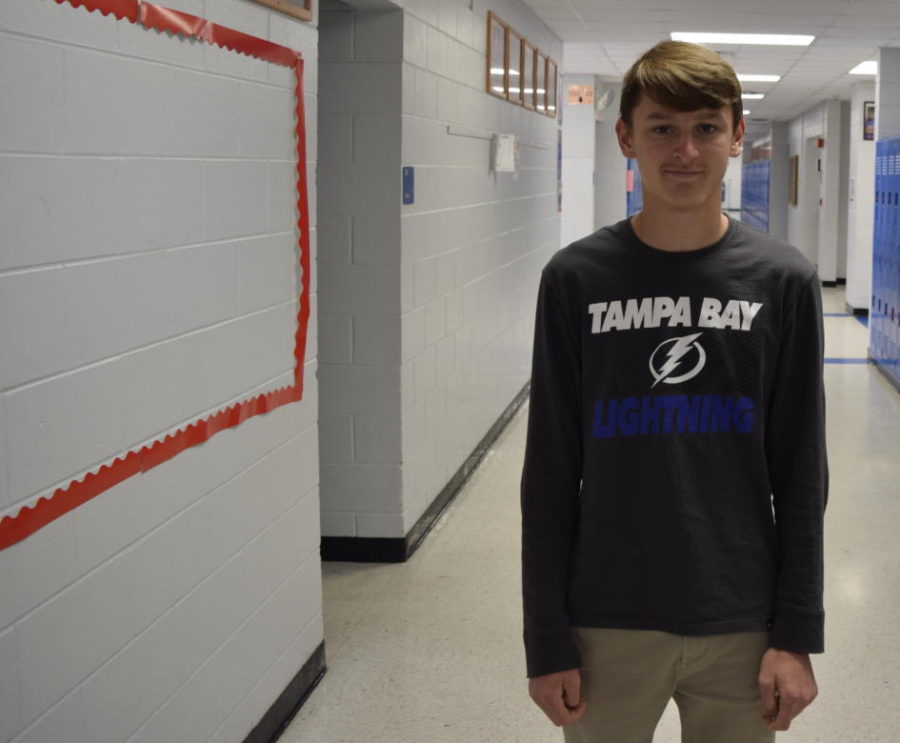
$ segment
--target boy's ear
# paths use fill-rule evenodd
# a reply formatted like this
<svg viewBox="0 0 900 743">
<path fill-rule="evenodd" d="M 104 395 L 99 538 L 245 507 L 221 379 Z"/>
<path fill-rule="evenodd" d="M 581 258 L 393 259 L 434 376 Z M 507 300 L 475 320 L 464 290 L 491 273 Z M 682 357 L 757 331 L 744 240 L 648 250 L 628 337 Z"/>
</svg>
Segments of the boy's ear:
<svg viewBox="0 0 900 743">
<path fill-rule="evenodd" d="M 746 126 L 743 116 L 735 129 L 730 151 L 730 157 L 737 157 L 742 153 Z"/>
<path fill-rule="evenodd" d="M 620 117 L 615 124 L 615 129 L 619 146 L 622 153 L 626 158 L 634 158 L 633 144 L 633 140 L 631 132 L 629 128 Z"/>
</svg>

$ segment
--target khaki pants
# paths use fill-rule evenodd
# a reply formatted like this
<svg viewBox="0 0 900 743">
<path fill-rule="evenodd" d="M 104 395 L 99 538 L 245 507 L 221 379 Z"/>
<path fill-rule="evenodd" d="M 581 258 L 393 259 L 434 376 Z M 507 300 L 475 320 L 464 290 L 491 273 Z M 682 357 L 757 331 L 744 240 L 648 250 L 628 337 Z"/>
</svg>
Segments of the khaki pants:
<svg viewBox="0 0 900 743">
<path fill-rule="evenodd" d="M 772 743 L 775 737 L 762 720 L 763 711 L 757 680 L 761 658 L 767 647 L 768 633 L 758 632 L 693 637 L 654 631 L 589 628 L 574 628 L 574 635 L 582 656 L 582 696 L 587 702 L 586 712 L 578 722 L 564 728 L 566 743 L 652 743 L 654 731 L 670 699 L 674 698 L 679 710 L 682 727 L 682 743 Z"/>
</svg>

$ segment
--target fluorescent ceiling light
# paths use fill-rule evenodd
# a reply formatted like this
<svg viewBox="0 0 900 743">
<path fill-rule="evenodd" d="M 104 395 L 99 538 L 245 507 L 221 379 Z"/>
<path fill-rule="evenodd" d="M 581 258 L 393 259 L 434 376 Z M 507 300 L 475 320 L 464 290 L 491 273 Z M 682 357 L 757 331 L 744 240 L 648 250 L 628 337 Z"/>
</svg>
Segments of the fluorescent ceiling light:
<svg viewBox="0 0 900 743">
<path fill-rule="evenodd" d="M 746 44 L 769 45 L 807 46 L 814 40 L 816 36 L 804 35 L 729 33 L 682 32 L 671 32 L 671 40 L 711 44 Z"/>
<path fill-rule="evenodd" d="M 738 74 L 737 76 L 739 81 L 744 82 L 777 82 L 782 78 L 778 75 L 770 75 L 748 74 Z"/>
<path fill-rule="evenodd" d="M 746 116 L 750 114 L 750 110 L 744 109 L 743 112 L 743 116 Z"/>
<path fill-rule="evenodd" d="M 878 75 L 878 64 L 877 60 L 868 60 L 861 63 L 849 71 L 849 74 L 860 75 Z"/>
<path fill-rule="evenodd" d="M 749 100 L 759 100 L 764 98 L 764 94 L 760 93 L 742 93 L 742 98 Z"/>
</svg>

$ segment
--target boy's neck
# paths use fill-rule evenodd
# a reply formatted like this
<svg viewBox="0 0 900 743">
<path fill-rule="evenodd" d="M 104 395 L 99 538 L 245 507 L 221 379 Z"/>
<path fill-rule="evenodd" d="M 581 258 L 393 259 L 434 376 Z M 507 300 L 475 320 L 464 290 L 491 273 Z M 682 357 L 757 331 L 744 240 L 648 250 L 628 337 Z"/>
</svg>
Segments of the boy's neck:
<svg viewBox="0 0 900 743">
<path fill-rule="evenodd" d="M 643 210 L 631 218 L 631 226 L 638 238 L 647 245 L 660 250 L 671 252 L 685 252 L 701 249 L 713 244 L 723 237 L 728 228 L 729 220 L 717 207 L 713 210 L 704 210 L 701 214 L 691 210 L 679 211 L 667 209 L 655 209 L 651 207 Z"/>
</svg>

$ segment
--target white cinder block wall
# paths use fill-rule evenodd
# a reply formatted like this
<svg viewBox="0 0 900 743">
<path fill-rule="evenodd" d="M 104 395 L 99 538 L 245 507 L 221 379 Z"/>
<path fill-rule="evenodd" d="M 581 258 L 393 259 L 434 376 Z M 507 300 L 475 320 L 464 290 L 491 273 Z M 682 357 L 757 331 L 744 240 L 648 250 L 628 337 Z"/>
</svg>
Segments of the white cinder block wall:
<svg viewBox="0 0 900 743">
<path fill-rule="evenodd" d="M 560 64 L 562 44 L 519 0 L 406 2 L 404 6 L 402 165 L 415 167 L 415 204 L 401 207 L 401 337 L 403 528 L 408 532 L 529 379 L 536 283 L 543 265 L 560 245 L 560 223 L 557 205 L 557 121 L 485 93 L 488 9 Z M 515 133 L 521 144 L 518 174 L 489 172 L 491 133 Z"/>
<path fill-rule="evenodd" d="M 400 434 L 401 408 L 400 335 L 400 199 L 402 11 L 396 10 L 355 11 L 342 3 L 323 3 L 320 7 L 320 157 L 318 167 L 319 241 L 321 366 L 320 391 L 322 534 L 331 537 L 392 537 L 403 536 Z"/>
<path fill-rule="evenodd" d="M 112 458 L 236 401 L 291 384 L 299 281 L 296 246 L 293 71 L 48 0 L 7 0 L 0 5 L 0 343 L 0 516 L 11 514 Z M 318 519 L 316 340 L 314 316 L 306 356 L 304 399 L 248 421 L 114 487 L 0 554 L 0 742 L 242 741 L 322 641 Z M 244 0 L 171 0 L 166 4 L 298 50 L 306 57 L 305 102 L 308 112 L 309 172 L 314 161 L 317 29 Z"/>
<path fill-rule="evenodd" d="M 875 82 L 866 80 L 853 85 L 851 105 L 849 175 L 851 187 L 848 209 L 848 241 L 846 303 L 852 309 L 868 310 L 871 300 L 873 227 L 874 221 L 875 172 L 875 141 L 863 139 L 863 108 L 865 101 L 875 101 Z"/>
<path fill-rule="evenodd" d="M 322 13 L 322 149 L 319 172 L 322 371 L 322 527 L 324 536 L 404 538 L 528 380 L 536 280 L 543 265 L 559 244 L 557 197 L 557 122 L 485 93 L 487 4 L 443 0 L 402 3 L 404 11 L 339 9 Z M 489 8 L 559 63 L 561 44 L 519 0 L 491 4 Z M 521 142 L 519 173 L 490 173 L 490 135 L 496 132 L 517 134 Z M 401 206 L 401 167 L 415 167 L 415 204 Z"/>
</svg>

